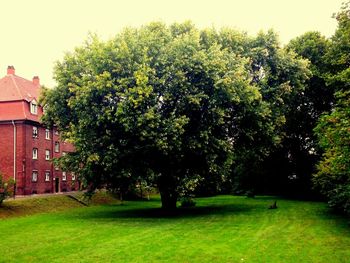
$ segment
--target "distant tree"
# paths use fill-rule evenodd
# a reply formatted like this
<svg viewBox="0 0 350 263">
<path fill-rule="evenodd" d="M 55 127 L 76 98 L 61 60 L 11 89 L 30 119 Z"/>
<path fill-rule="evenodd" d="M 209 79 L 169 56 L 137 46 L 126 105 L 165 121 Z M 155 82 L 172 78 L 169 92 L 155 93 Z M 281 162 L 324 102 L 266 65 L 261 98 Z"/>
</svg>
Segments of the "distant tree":
<svg viewBox="0 0 350 263">
<path fill-rule="evenodd" d="M 316 138 L 313 131 L 321 114 L 330 110 L 331 106 L 334 102 L 333 89 L 326 84 L 326 75 L 328 71 L 328 64 L 325 57 L 330 45 L 330 41 L 317 32 L 308 32 L 294 39 L 286 46 L 286 50 L 295 52 L 300 57 L 309 60 L 312 75 L 308 81 L 301 88 L 294 90 L 286 104 L 284 105 L 286 122 L 282 129 L 285 135 L 282 140 L 279 148 L 274 150 L 264 164 L 265 174 L 265 179 L 270 185 L 272 189 L 281 193 L 298 194 L 311 194 L 311 175 L 315 170 L 315 166 L 320 157 Z"/>
<path fill-rule="evenodd" d="M 286 167 L 279 162 L 280 154 L 276 154 L 281 148 L 281 143 L 286 134 L 285 130 L 286 116 L 290 110 L 290 105 L 293 99 L 305 89 L 305 82 L 310 75 L 307 62 L 301 58 L 296 58 L 296 55 L 288 49 L 281 48 L 279 43 L 277 34 L 271 30 L 265 33 L 261 32 L 255 37 L 250 37 L 243 33 L 228 28 L 224 28 L 219 31 L 212 29 L 207 29 L 201 32 L 201 37 L 203 45 L 208 46 L 214 43 L 218 44 L 232 52 L 249 60 L 249 66 L 248 70 L 251 76 L 251 83 L 259 88 L 264 102 L 270 110 L 270 114 L 264 122 L 263 126 L 259 127 L 255 127 L 248 130 L 257 132 L 255 135 L 247 133 L 242 134 L 240 143 L 236 146 L 236 152 L 232 168 L 233 177 L 220 188 L 227 188 L 234 185 L 234 192 L 246 192 L 253 193 L 257 191 L 265 191 L 267 188 L 272 189 L 280 188 L 281 184 L 277 181 L 282 177 L 276 168 L 281 165 L 281 169 L 285 172 Z M 209 192 L 215 190 L 213 181 L 207 180 L 201 186 L 202 190 L 201 193 L 205 191 Z M 249 122 L 243 125 L 249 125 L 260 123 L 258 122 Z"/>
<path fill-rule="evenodd" d="M 347 2 L 335 16 L 338 22 L 338 27 L 332 39 L 332 43 L 326 58 L 331 66 L 327 78 L 328 84 L 333 86 L 336 91 L 336 103 L 331 112 L 322 116 L 315 130 L 321 147 L 324 151 L 323 157 L 321 161 L 318 165 L 318 170 L 313 179 L 314 183 L 329 200 L 331 206 L 350 213 L 350 2 Z"/>
<path fill-rule="evenodd" d="M 5 181 L 4 177 L 0 171 L 0 206 L 1 206 L 4 200 L 12 196 L 13 196 L 14 190 L 14 182 L 12 179 L 6 180 Z"/>
<path fill-rule="evenodd" d="M 252 77 L 251 83 L 259 87 L 264 102 L 268 107 L 270 111 L 267 121 L 260 127 L 255 127 L 249 130 L 257 133 L 254 134 L 245 133 L 240 137 L 242 140 L 236 150 L 240 153 L 235 155 L 235 162 L 233 167 L 234 179 L 234 183 L 237 189 L 247 191 L 252 195 L 256 191 L 267 191 L 275 187 L 279 188 L 282 186 L 275 181 L 280 180 L 281 174 L 276 174 L 276 168 L 282 163 L 277 160 L 275 155 L 270 165 L 264 169 L 264 165 L 272 158 L 267 158 L 279 151 L 286 136 L 285 128 L 288 114 L 292 111 L 291 104 L 296 96 L 305 90 L 306 80 L 311 76 L 307 61 L 301 58 L 297 58 L 294 52 L 281 48 L 278 40 L 278 36 L 271 30 L 266 33 L 261 32 L 254 38 L 248 38 L 243 35 L 231 34 L 232 37 L 228 37 L 227 29 L 219 39 L 223 40 L 222 45 L 230 49 L 235 50 L 250 61 L 250 66 L 249 70 Z M 246 125 L 253 125 L 249 121 Z M 270 177 L 275 173 L 277 177 Z M 255 140 L 248 139 L 249 136 Z M 250 119 L 255 118 L 252 115 Z M 287 169 L 284 165 L 283 169 Z"/>
</svg>

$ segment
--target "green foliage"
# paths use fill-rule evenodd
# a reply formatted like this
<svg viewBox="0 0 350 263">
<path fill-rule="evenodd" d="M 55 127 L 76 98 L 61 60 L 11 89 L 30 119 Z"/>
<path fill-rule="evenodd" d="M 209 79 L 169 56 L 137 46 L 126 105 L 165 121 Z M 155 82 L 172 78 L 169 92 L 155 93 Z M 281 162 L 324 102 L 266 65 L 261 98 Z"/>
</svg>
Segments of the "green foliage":
<svg viewBox="0 0 350 263">
<path fill-rule="evenodd" d="M 328 81 L 337 91 L 335 94 L 337 101 L 331 112 L 321 117 L 315 131 L 319 139 L 320 146 L 324 151 L 323 157 L 318 166 L 318 170 L 314 177 L 314 183 L 329 200 L 331 206 L 344 211 L 350 214 L 350 142 L 350 61 L 350 2 L 347 2 L 336 16 L 338 23 L 338 28 L 332 39 L 332 44 L 328 56 L 328 60 L 331 66 L 328 76 Z"/>
<path fill-rule="evenodd" d="M 93 35 L 86 41 L 85 45 L 66 55 L 62 62 L 57 62 L 54 75 L 59 85 L 53 90 L 46 89 L 41 100 L 46 108 L 43 120 L 46 125 L 57 125 L 64 138 L 74 142 L 76 152 L 65 156 L 58 162 L 63 166 L 79 173 L 84 183 L 92 189 L 103 185 L 121 192 L 137 182 L 140 175 L 145 181 L 158 185 L 164 207 L 175 208 L 178 197 L 194 190 L 202 182 L 207 180 L 216 184 L 227 180 L 233 174 L 241 184 L 241 178 L 251 178 L 244 181 L 248 185 L 258 164 L 269 152 L 270 145 L 278 145 L 281 135 L 281 127 L 284 123 L 284 105 L 294 91 L 300 89 L 308 74 L 307 63 L 301 59 L 297 59 L 294 54 L 280 48 L 274 32 L 261 33 L 255 38 L 249 38 L 244 34 L 228 29 L 199 31 L 190 22 L 174 24 L 169 27 L 161 23 L 152 23 L 139 29 L 128 28 L 111 40 L 103 42 Z"/>
<path fill-rule="evenodd" d="M 350 86 L 348 81 L 349 75 L 350 47 L 350 1 L 346 1 L 343 5 L 340 11 L 336 14 L 334 16 L 338 23 L 337 29 L 335 33 L 332 37 L 332 44 L 327 58 L 329 63 L 332 65 L 329 76 L 331 84 L 338 84 L 340 89 L 344 85 L 348 87 Z"/>
<path fill-rule="evenodd" d="M 317 139 L 313 131 L 321 114 L 330 110 L 334 100 L 334 89 L 326 84 L 326 75 L 329 69 L 326 57 L 331 42 L 318 32 L 308 32 L 294 39 L 286 46 L 286 50 L 293 52 L 298 56 L 309 61 L 309 67 L 311 71 L 311 77 L 304 83 L 302 88 L 294 89 L 284 107 L 285 125 L 281 128 L 284 135 L 281 141 L 280 147 L 274 149 L 262 166 L 263 174 L 260 178 L 261 185 L 265 187 L 264 191 L 273 191 L 277 193 L 305 195 L 312 195 L 311 177 L 317 162 L 320 158 L 317 143 Z"/>
<path fill-rule="evenodd" d="M 257 37 L 249 40 L 243 52 L 244 56 L 250 59 L 250 73 L 252 76 L 252 82 L 259 87 L 265 107 L 265 119 L 250 121 L 243 124 L 246 129 L 242 129 L 241 141 L 236 149 L 238 153 L 234 157 L 234 192 L 238 192 L 242 190 L 254 192 L 260 190 L 267 185 L 264 180 L 272 184 L 271 180 L 266 180 L 267 176 L 275 171 L 276 161 L 272 164 L 272 171 L 263 171 L 262 167 L 267 157 L 272 154 L 281 147 L 281 143 L 286 138 L 286 132 L 285 128 L 288 115 L 292 110 L 291 105 L 296 97 L 305 90 L 305 86 L 306 82 L 310 76 L 310 71 L 308 68 L 308 62 L 302 58 L 297 58 L 295 53 L 280 47 L 277 36 L 272 30 L 266 33 L 260 32 Z M 250 120 L 254 120 L 256 115 L 251 113 L 248 108 L 246 112 Z"/>
<path fill-rule="evenodd" d="M 181 207 L 185 208 L 194 207 L 195 207 L 196 203 L 192 197 L 185 197 L 181 198 Z"/>
<path fill-rule="evenodd" d="M 343 92 L 337 92 L 337 105 L 330 114 L 323 116 L 320 120 L 318 125 L 315 130 L 320 140 L 320 145 L 324 150 L 325 152 L 321 161 L 317 166 L 318 170 L 314 178 L 315 185 L 328 197 L 331 206 L 345 211 L 350 214 L 350 142 L 350 90 Z"/>
<path fill-rule="evenodd" d="M 15 183 L 13 179 L 5 180 L 5 179 L 1 172 L 0 173 L 0 206 L 1 206 L 4 200 L 12 196 L 13 196 L 14 192 L 14 187 Z"/>
</svg>

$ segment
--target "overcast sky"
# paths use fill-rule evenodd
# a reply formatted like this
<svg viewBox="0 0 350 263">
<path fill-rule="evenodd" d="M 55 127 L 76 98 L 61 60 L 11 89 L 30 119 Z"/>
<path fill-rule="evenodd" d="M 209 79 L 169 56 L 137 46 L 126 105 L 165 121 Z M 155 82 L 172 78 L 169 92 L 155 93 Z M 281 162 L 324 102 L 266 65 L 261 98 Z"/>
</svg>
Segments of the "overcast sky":
<svg viewBox="0 0 350 263">
<path fill-rule="evenodd" d="M 271 28 L 278 32 L 282 43 L 286 43 L 291 39 L 307 31 L 313 30 L 318 31 L 328 37 L 332 35 L 336 27 L 336 21 L 330 16 L 339 10 L 343 0 L 0 0 L 0 30 L 1 34 L 0 47 L 0 77 L 6 74 L 7 65 L 15 65 L 17 75 L 30 79 L 35 75 L 39 75 L 42 84 L 49 86 L 55 85 L 52 75 L 54 62 L 62 59 L 65 51 L 71 51 L 85 40 L 89 31 L 97 33 L 102 39 L 107 39 L 113 36 L 126 26 L 138 26 L 153 21 L 162 21 L 168 24 L 188 20 L 192 20 L 198 28 L 228 26 L 247 32 L 252 35 L 261 30 L 267 30 Z"/>
</svg>

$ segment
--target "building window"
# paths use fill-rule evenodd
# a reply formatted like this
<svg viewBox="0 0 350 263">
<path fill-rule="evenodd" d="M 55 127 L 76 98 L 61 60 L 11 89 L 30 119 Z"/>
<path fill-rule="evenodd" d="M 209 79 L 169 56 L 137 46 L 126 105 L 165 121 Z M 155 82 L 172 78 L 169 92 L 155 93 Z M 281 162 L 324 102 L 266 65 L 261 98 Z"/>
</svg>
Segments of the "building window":
<svg viewBox="0 0 350 263">
<path fill-rule="evenodd" d="M 33 125 L 32 136 L 34 138 L 38 138 L 38 127 L 34 126 Z"/>
<path fill-rule="evenodd" d="M 33 148 L 32 153 L 32 159 L 38 159 L 38 149 L 37 148 Z"/>
<path fill-rule="evenodd" d="M 50 150 L 45 150 L 45 160 L 50 160 Z"/>
<path fill-rule="evenodd" d="M 31 113 L 36 115 L 37 113 L 37 107 L 38 107 L 36 102 L 34 99 L 31 103 L 30 101 L 30 111 Z"/>
<path fill-rule="evenodd" d="M 47 171 L 45 173 L 45 181 L 50 181 L 50 173 L 51 172 Z"/>
<path fill-rule="evenodd" d="M 45 131 L 45 139 L 50 140 L 50 131 L 51 130 L 47 129 Z"/>
<path fill-rule="evenodd" d="M 62 181 L 66 181 L 67 179 L 67 177 L 66 172 L 62 172 Z"/>
<path fill-rule="evenodd" d="M 76 178 L 75 173 L 72 172 L 71 174 L 72 178 L 72 181 L 75 181 Z"/>
<path fill-rule="evenodd" d="M 38 178 L 38 171 L 33 171 L 32 174 L 32 182 L 37 182 Z"/>
<path fill-rule="evenodd" d="M 60 145 L 58 141 L 56 141 L 55 144 L 54 148 L 55 152 L 59 152 L 60 150 Z"/>
</svg>

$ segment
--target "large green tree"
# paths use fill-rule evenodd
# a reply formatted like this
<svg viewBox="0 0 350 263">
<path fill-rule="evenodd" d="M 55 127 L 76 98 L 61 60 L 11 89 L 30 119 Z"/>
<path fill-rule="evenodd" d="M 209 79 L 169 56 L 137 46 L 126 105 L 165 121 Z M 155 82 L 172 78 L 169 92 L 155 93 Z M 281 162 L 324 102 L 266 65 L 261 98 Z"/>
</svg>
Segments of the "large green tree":
<svg viewBox="0 0 350 263">
<path fill-rule="evenodd" d="M 327 80 L 330 86 L 334 87 L 336 99 L 336 103 L 330 113 L 322 116 L 315 130 L 318 136 L 320 145 L 324 149 L 324 154 L 322 159 L 318 166 L 318 170 L 314 178 L 315 185 L 327 196 L 331 205 L 332 206 L 350 213 L 350 2 L 344 4 L 341 10 L 335 16 L 338 22 L 338 27 L 332 39 L 332 43 L 329 51 L 327 55 L 327 59 L 330 65 L 330 69 L 328 73 Z"/>
<path fill-rule="evenodd" d="M 272 109 L 283 103 L 284 98 L 306 78 L 305 62 L 274 46 L 270 54 L 267 45 L 260 49 L 260 37 L 270 39 L 262 35 L 253 41 L 244 35 L 228 30 L 219 33 L 214 30 L 199 31 L 189 22 L 168 27 L 161 23 L 152 23 L 139 29 L 131 28 L 126 29 L 110 41 L 103 42 L 91 35 L 85 45 L 66 55 L 62 62 L 58 62 L 55 69 L 55 77 L 59 86 L 44 91 L 42 102 L 45 106 L 44 122 L 49 126 L 56 125 L 61 132 L 63 137 L 73 142 L 76 148 L 75 153 L 67 155 L 59 161 L 64 166 L 79 173 L 83 182 L 92 189 L 101 186 L 120 189 L 141 178 L 157 184 L 161 195 L 163 208 L 175 208 L 178 196 L 206 181 L 221 182 L 231 175 L 232 166 L 237 170 L 252 166 L 255 160 L 266 154 L 270 145 L 278 143 L 279 135 L 274 133 L 283 121 L 283 112 L 274 113 Z M 248 51 L 243 49 L 245 40 L 252 44 Z M 259 69 L 255 65 L 259 57 Z M 286 72 L 292 72 L 291 79 Z"/>
</svg>

